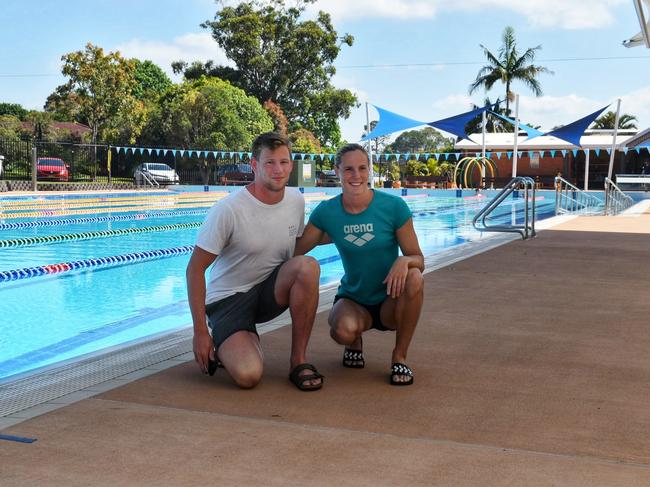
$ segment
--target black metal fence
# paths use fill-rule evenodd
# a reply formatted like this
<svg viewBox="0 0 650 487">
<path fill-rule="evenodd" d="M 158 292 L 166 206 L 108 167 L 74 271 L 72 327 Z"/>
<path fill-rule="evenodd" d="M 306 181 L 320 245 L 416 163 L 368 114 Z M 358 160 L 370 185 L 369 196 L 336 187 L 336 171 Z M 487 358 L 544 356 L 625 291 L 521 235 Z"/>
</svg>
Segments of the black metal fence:
<svg viewBox="0 0 650 487">
<path fill-rule="evenodd" d="M 67 175 L 39 174 L 38 181 L 46 179 L 74 182 L 109 182 L 109 171 L 111 182 L 133 182 L 135 172 L 139 165 L 146 162 L 166 164 L 177 172 L 181 184 L 222 184 L 224 172 L 248 172 L 250 161 L 247 152 L 218 151 L 192 151 L 192 155 L 173 148 L 144 149 L 140 148 L 112 147 L 105 145 L 80 144 L 26 140 L 14 138 L 0 138 L 0 156 L 5 157 L 0 179 L 11 180 L 31 180 L 34 152 L 37 159 L 48 158 L 61 159 L 67 168 Z M 329 159 L 316 158 L 316 171 L 332 167 Z"/>
<path fill-rule="evenodd" d="M 0 153 L 2 164 L 0 179 L 11 180 L 32 180 L 33 159 L 61 159 L 66 167 L 68 173 L 46 174 L 39 172 L 38 180 L 49 180 L 75 182 L 108 182 L 109 176 L 113 182 L 134 182 L 134 173 L 139 165 L 146 162 L 166 164 L 176 171 L 182 184 L 219 184 L 221 168 L 249 163 L 248 156 L 244 154 L 232 153 L 225 157 L 221 155 L 214 157 L 212 152 L 203 152 L 204 157 L 181 155 L 178 150 L 162 150 L 118 149 L 105 145 L 79 144 L 25 140 L 14 138 L 0 138 Z M 109 151 L 110 153 L 110 171 L 109 168 Z"/>
<path fill-rule="evenodd" d="M 37 175 L 39 180 L 51 180 L 80 182 L 103 181 L 108 180 L 107 159 L 108 146 L 97 145 L 60 143 L 4 138 L 0 138 L 0 153 L 4 158 L 1 179 L 10 180 L 31 180 L 32 174 L 34 151 L 36 159 L 60 159 L 66 167 L 67 171 L 62 173 L 52 174 L 41 173 Z M 47 164 L 44 160 L 43 165 Z"/>
</svg>

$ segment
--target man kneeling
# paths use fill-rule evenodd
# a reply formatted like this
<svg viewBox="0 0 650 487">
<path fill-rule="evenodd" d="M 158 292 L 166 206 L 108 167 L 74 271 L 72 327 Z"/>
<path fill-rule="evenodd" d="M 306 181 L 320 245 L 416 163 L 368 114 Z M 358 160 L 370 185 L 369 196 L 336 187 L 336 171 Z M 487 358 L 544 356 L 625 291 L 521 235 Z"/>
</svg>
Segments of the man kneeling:
<svg viewBox="0 0 650 487">
<path fill-rule="evenodd" d="M 292 169 L 292 163 L 288 141 L 277 133 L 267 133 L 259 136 L 253 143 L 251 163 L 255 177 L 254 182 L 219 201 L 211 208 L 198 235 L 196 245 L 187 268 L 188 297 L 194 325 L 193 348 L 196 362 L 204 373 L 214 374 L 218 364 L 222 366 L 241 388 L 252 388 L 262 379 L 263 357 L 256 325 L 271 320 L 289 308 L 292 320 L 292 337 L 289 379 L 302 391 L 320 390 L 324 379 L 306 359 L 306 351 L 317 308 L 320 270 L 317 260 L 306 256 L 293 257 L 296 237 L 301 235 L 304 227 L 304 198 L 296 188 L 285 188 Z M 214 262 L 206 289 L 205 271 Z"/>
</svg>

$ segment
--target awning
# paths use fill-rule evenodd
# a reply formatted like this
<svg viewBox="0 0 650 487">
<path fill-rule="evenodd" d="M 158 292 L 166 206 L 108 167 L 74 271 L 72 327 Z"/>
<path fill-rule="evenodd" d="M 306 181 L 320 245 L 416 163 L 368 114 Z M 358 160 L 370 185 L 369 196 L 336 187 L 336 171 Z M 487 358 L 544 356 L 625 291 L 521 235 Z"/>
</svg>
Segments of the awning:
<svg viewBox="0 0 650 487">
<path fill-rule="evenodd" d="M 623 41 L 623 45 L 628 48 L 643 45 L 650 49 L 650 21 L 646 21 L 646 17 L 641 0 L 633 0 L 635 5 L 637 15 L 641 29 L 639 33 L 627 40 Z M 650 12 L 650 0 L 642 0 L 646 5 L 646 7 Z"/>
</svg>

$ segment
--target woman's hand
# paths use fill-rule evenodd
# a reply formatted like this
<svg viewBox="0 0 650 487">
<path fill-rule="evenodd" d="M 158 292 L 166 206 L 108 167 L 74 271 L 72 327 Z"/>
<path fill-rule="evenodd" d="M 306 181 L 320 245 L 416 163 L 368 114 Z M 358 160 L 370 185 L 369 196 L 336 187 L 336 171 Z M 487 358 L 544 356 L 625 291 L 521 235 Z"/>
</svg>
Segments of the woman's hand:
<svg viewBox="0 0 650 487">
<path fill-rule="evenodd" d="M 401 256 L 396 259 L 383 283 L 387 285 L 387 295 L 388 295 L 395 299 L 399 297 L 404 290 L 409 268 L 409 257 Z"/>
</svg>

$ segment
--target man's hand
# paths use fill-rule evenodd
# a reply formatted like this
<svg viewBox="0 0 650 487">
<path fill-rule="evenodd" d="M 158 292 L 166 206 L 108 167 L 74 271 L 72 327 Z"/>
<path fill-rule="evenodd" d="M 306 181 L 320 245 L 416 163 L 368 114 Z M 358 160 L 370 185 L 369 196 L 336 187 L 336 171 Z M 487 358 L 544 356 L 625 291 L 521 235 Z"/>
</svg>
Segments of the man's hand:
<svg viewBox="0 0 650 487">
<path fill-rule="evenodd" d="M 196 362 L 201 370 L 204 374 L 208 374 L 208 366 L 213 345 L 213 340 L 206 328 L 205 332 L 194 333 L 193 342 L 193 350 Z"/>
<path fill-rule="evenodd" d="M 395 299 L 399 297 L 404 290 L 409 268 L 409 257 L 401 256 L 396 259 L 383 283 L 387 285 L 387 295 L 388 295 Z"/>
</svg>

